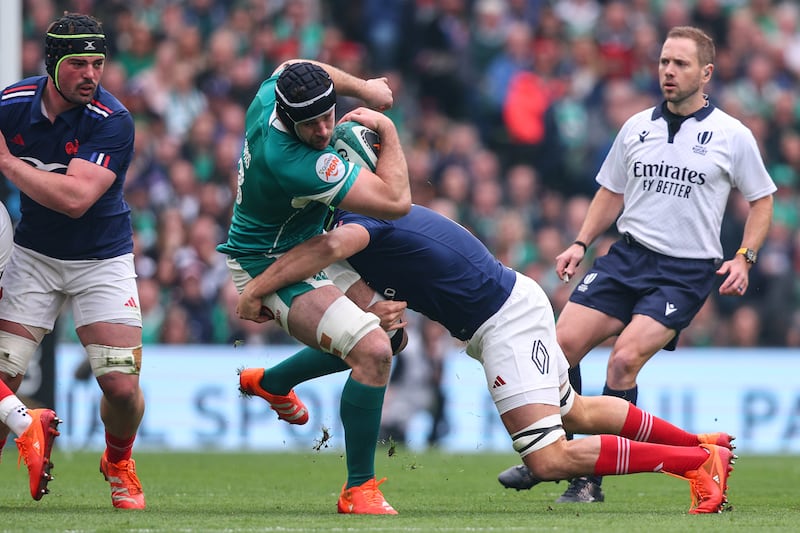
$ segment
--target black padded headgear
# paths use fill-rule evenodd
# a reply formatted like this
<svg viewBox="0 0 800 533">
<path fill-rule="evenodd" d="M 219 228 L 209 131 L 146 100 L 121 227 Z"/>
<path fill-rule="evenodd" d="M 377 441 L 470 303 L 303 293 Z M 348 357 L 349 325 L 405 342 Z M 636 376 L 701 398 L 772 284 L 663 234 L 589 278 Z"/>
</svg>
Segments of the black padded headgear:
<svg viewBox="0 0 800 533">
<path fill-rule="evenodd" d="M 68 13 L 51 24 L 46 33 L 45 48 L 45 63 L 47 72 L 53 80 L 56 87 L 60 91 L 58 84 L 58 68 L 64 59 L 71 56 L 105 56 L 107 51 L 105 36 L 100 22 L 91 16 L 75 13 Z"/>
<path fill-rule="evenodd" d="M 297 123 L 313 119 L 325 114 L 334 109 L 336 102 L 336 94 L 332 79 L 324 69 L 315 64 L 306 62 L 289 64 L 280 74 L 275 87 L 276 105 L 276 114 L 293 135 L 297 136 L 296 127 Z"/>
</svg>

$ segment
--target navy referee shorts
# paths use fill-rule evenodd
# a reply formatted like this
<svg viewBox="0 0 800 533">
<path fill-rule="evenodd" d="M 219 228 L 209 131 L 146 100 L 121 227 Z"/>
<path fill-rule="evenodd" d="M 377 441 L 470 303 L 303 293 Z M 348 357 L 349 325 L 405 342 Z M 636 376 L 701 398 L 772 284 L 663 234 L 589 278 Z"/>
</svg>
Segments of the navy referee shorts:
<svg viewBox="0 0 800 533">
<path fill-rule="evenodd" d="M 649 250 L 637 242 L 629 234 L 611 246 L 608 254 L 597 258 L 591 268 L 571 294 L 569 300 L 612 316 L 627 324 L 635 314 L 646 315 L 678 333 L 688 325 L 701 308 L 712 290 L 716 277 L 717 261 L 713 259 L 684 259 L 671 257 Z M 678 338 L 677 334 L 664 349 L 674 351 Z"/>
</svg>

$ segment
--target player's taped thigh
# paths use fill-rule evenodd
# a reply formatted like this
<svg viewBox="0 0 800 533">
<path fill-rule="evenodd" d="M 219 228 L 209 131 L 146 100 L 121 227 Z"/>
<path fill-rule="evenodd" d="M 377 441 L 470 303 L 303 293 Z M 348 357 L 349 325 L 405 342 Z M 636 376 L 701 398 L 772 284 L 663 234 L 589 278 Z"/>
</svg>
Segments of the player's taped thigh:
<svg viewBox="0 0 800 533">
<path fill-rule="evenodd" d="M 47 330 L 40 328 L 32 328 L 25 327 L 39 340 L 33 340 L 11 333 L 4 331 L 0 331 L 0 371 L 12 377 L 25 373 L 43 337 Z"/>
<path fill-rule="evenodd" d="M 332 354 L 344 359 L 358 342 L 374 329 L 380 329 L 380 320 L 376 315 L 363 311 L 347 297 L 341 296 L 330 305 L 323 315 L 317 327 L 316 335 L 317 341 L 322 349 Z"/>
<path fill-rule="evenodd" d="M 94 376 L 99 377 L 112 372 L 119 372 L 125 374 L 139 375 L 141 367 L 142 349 L 142 344 L 132 347 L 115 347 L 104 345 L 94 344 L 90 344 L 85 347 Z"/>
<path fill-rule="evenodd" d="M 330 280 L 344 293 L 345 293 L 356 283 L 362 279 L 361 277 L 352 267 L 347 261 L 341 261 L 328 266 L 324 269 Z M 395 353 L 402 343 L 403 339 L 403 328 L 386 332 L 391 341 L 392 352 Z M 380 301 L 386 300 L 387 298 L 371 289 L 372 296 L 367 306 L 368 307 Z"/>
<path fill-rule="evenodd" d="M 513 447 L 522 457 L 551 445 L 565 434 L 559 415 L 549 415 L 539 420 L 518 432 L 512 435 Z"/>
</svg>

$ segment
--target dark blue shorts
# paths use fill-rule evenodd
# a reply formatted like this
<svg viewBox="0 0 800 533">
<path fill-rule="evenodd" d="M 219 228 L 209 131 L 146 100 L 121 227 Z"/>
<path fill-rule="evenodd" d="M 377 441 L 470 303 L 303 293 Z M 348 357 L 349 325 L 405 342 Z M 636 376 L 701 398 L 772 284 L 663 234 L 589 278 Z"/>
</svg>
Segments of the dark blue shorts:
<svg viewBox="0 0 800 533">
<path fill-rule="evenodd" d="M 628 324 L 634 314 L 646 315 L 678 333 L 688 325 L 703 305 L 714 285 L 717 267 L 716 261 L 712 259 L 678 259 L 654 252 L 637 243 L 628 236 L 612 245 L 607 255 L 597 258 L 589 271 L 571 294 L 570 301 L 598 310 Z M 674 350 L 678 339 L 677 335 L 664 349 Z"/>
</svg>

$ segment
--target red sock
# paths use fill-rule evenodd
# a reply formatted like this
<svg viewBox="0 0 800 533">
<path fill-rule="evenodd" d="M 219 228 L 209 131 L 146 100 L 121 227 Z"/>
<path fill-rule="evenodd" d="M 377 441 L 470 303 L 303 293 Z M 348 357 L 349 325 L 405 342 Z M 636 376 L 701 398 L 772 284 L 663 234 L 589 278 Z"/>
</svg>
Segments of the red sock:
<svg viewBox="0 0 800 533">
<path fill-rule="evenodd" d="M 114 463 L 124 460 L 128 460 L 131 458 L 133 445 L 136 435 L 128 438 L 118 438 L 105 431 L 106 451 L 106 456 L 108 461 Z"/>
<path fill-rule="evenodd" d="M 14 394 L 14 392 L 8 387 L 6 383 L 0 380 L 0 400 L 4 399 L 5 398 Z"/>
<path fill-rule="evenodd" d="M 633 404 L 629 404 L 629 410 L 624 424 L 619 435 L 637 441 L 664 444 L 676 446 L 697 446 L 699 442 L 697 436 L 651 414 L 640 409 Z"/>
<path fill-rule="evenodd" d="M 599 457 L 595 465 L 594 475 L 616 475 L 647 472 L 666 472 L 681 475 L 688 471 L 697 469 L 709 456 L 707 451 L 699 446 L 695 447 L 674 446 L 634 441 L 621 437 L 609 435 L 601 435 L 601 444 Z"/>
</svg>

